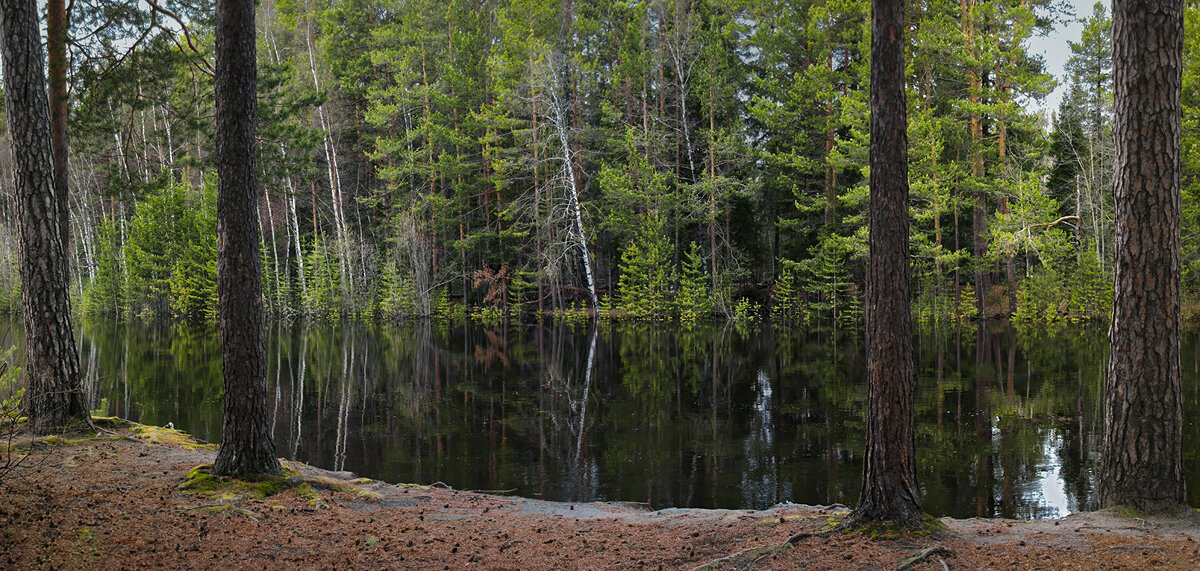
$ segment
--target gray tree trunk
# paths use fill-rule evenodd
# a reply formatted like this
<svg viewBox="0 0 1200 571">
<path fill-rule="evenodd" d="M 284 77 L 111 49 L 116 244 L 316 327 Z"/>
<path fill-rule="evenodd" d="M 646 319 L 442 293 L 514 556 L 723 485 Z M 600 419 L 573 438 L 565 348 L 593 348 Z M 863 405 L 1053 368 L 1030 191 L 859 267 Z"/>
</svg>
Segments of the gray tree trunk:
<svg viewBox="0 0 1200 571">
<path fill-rule="evenodd" d="M 270 435 L 266 373 L 263 302 L 259 250 L 258 191 L 255 170 L 256 73 L 254 0 L 218 0 L 216 6 L 216 72 L 215 77 L 217 166 L 218 170 L 218 322 L 222 355 L 223 394 L 223 429 L 221 446 L 212 471 L 215 475 L 275 474 L 282 471 Z"/>
<path fill-rule="evenodd" d="M 27 345 L 25 409 L 35 433 L 53 432 L 74 419 L 87 419 L 88 413 L 82 397 L 78 358 L 68 294 L 68 264 L 63 236 L 60 226 L 60 204 L 55 195 L 47 88 L 37 9 L 33 0 L 0 0 L 0 23 L 6 102 L 12 150 L 20 251 L 18 257 L 22 290 L 23 319 Z"/>
</svg>

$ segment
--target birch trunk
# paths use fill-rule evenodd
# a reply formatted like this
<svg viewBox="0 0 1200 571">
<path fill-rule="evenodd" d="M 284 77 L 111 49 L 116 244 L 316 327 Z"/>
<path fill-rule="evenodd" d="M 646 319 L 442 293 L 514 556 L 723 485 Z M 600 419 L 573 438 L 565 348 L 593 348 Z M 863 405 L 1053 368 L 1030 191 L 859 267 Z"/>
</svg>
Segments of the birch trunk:
<svg viewBox="0 0 1200 571">
<path fill-rule="evenodd" d="M 564 172 L 568 194 L 568 206 L 575 226 L 572 232 L 577 235 L 577 245 L 581 253 L 581 260 L 585 270 L 589 294 L 592 305 L 594 311 L 598 311 L 599 307 L 594 278 L 590 262 L 590 255 L 584 230 L 573 159 L 567 136 L 567 124 L 564 116 L 562 103 L 557 94 L 557 89 L 551 80 L 549 92 L 553 116 L 552 123 L 557 134 L 561 147 Z"/>
</svg>

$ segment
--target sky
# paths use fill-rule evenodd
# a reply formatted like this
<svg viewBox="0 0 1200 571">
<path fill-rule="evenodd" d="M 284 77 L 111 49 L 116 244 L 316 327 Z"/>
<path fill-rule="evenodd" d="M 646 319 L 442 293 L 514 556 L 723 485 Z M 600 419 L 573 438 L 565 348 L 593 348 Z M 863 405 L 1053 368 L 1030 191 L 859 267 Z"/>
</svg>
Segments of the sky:
<svg viewBox="0 0 1200 571">
<path fill-rule="evenodd" d="M 1050 34 L 1044 37 L 1033 37 L 1030 41 L 1031 52 L 1042 54 L 1046 62 L 1048 71 L 1053 74 L 1059 85 L 1041 104 L 1034 107 L 1047 111 L 1047 117 L 1057 109 L 1065 93 L 1065 85 L 1064 66 L 1070 54 L 1069 41 L 1078 41 L 1083 26 L 1082 19 L 1092 16 L 1095 0 L 1067 0 L 1073 6 L 1075 14 L 1074 20 L 1057 28 Z M 1111 0 L 1100 0 L 1105 6 L 1111 15 Z"/>
</svg>

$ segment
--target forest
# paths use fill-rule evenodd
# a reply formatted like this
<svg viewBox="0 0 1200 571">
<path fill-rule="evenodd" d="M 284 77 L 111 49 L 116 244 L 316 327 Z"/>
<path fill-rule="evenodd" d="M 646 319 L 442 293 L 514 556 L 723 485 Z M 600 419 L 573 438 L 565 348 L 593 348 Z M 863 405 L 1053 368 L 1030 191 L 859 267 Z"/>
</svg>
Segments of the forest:
<svg viewBox="0 0 1200 571">
<path fill-rule="evenodd" d="M 439 475 L 475 446 L 490 455 L 479 496 L 518 492 L 492 481 L 536 482 L 536 496 L 563 492 L 567 512 L 602 522 L 570 502 L 598 500 L 636 456 L 648 473 L 689 474 L 686 488 L 618 491 L 649 517 L 652 499 L 765 506 L 794 496 L 793 486 L 825 495 L 818 531 L 787 531 L 786 539 L 719 557 L 696 569 L 773 557 L 825 532 L 856 532 L 866 542 L 949 533 L 922 508 L 923 495 L 959 504 L 973 494 L 976 516 L 1114 508 L 1096 519 L 1158 517 L 1195 529 L 1196 514 L 1186 504 L 1184 422 L 1196 385 L 1184 386 L 1182 316 L 1200 306 L 1196 270 L 1196 172 L 1195 38 L 1197 2 L 1114 1 L 1112 19 L 1098 2 L 1069 49 L 1065 97 L 1056 110 L 1039 107 L 1056 84 L 1030 40 L 1074 19 L 1065 2 L 829 3 L 755 5 L 738 0 L 627 3 L 411 2 L 326 6 L 233 0 L 204 4 L 46 4 L 45 68 L 34 0 L 0 0 L 0 40 L 11 178 L 2 282 L 10 308 L 20 302 L 26 359 L 17 374 L 0 354 L 0 380 L 27 384 L 0 402 L 1 475 L 22 474 L 38 446 L 161 444 L 194 454 L 87 454 L 141 479 L 117 495 L 162 490 L 138 463 L 156 462 L 164 477 L 191 465 L 175 494 L 221 492 L 220 503 L 164 511 L 220 510 L 260 521 L 250 503 L 292 491 L 307 513 L 333 508 L 314 487 L 403 510 L 452 489 L 446 482 L 393 486 L 343 470 L 390 439 L 389 460 Z M 211 433 L 219 351 L 221 444 L 205 445 L 175 428 L 126 420 L 156 406 L 146 393 L 165 389 L 167 414 Z M 314 440 L 317 456 L 332 444 L 333 473 L 279 458 L 274 441 L 281 434 L 294 455 Z M 50 481 L 94 461 L 75 455 L 31 471 Z M 847 495 L 841 465 L 863 468 L 854 510 L 839 501 Z M 1108 318 L 1107 356 L 1097 327 L 1023 328 L 1022 324 L 1102 322 Z M 934 545 L 899 564 L 903 568 L 956 551 Z M 74 306 L 91 320 L 91 339 L 76 336 Z M 491 506 L 456 521 L 494 526 Z M 917 443 L 940 458 L 968 459 L 956 466 L 917 458 Z M 535 545 L 503 533 L 495 553 Z M 91 530 L 82 527 L 76 544 L 100 553 Z M 40 498 L 83 497 L 77 491 L 47 491 L 38 483 Z M 1034 362 L 1048 348 L 1073 359 Z M 28 430 L 28 455 L 13 447 Z M 402 329 L 378 322 L 412 318 Z"/>
<path fill-rule="evenodd" d="M 772 319 L 840 327 L 858 323 L 867 255 L 867 137 L 870 24 L 866 0 L 544 1 L 263 0 L 257 12 L 259 107 L 257 134 L 264 295 L 269 315 L 323 320 L 467 316 L 487 320 L 534 315 L 570 318 L 595 314 L 633 320 Z M 923 321 L 1006 314 L 1025 322 L 1104 320 L 1112 303 L 1113 167 L 1110 16 L 1102 4 L 1076 16 L 1065 3 L 963 0 L 913 3 L 906 9 L 906 72 L 914 314 Z M 72 2 L 67 39 L 71 296 L 84 314 L 125 319 L 215 320 L 216 301 L 216 192 L 213 126 L 212 7 L 207 1 L 160 3 Z M 1184 292 L 1194 308 L 1200 286 L 1199 85 L 1198 4 L 1187 3 L 1184 91 Z M 1072 18 L 1084 19 L 1083 35 L 1071 41 L 1066 77 L 1056 80 L 1028 44 Z M 0 301 L 11 309 L 20 303 L 15 237 L 0 235 Z M 1057 110 L 1036 109 L 1060 80 L 1067 92 Z M 3 210 L 5 228 L 14 226 L 13 188 L 5 176 Z"/>
</svg>

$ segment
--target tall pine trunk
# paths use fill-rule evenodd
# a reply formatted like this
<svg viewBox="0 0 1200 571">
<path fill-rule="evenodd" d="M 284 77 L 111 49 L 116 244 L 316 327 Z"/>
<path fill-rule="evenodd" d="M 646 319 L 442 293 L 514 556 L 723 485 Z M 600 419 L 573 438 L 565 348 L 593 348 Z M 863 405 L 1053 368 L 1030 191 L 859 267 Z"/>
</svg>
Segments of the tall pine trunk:
<svg viewBox="0 0 1200 571">
<path fill-rule="evenodd" d="M 259 246 L 258 192 L 255 167 L 256 74 L 254 0 L 218 0 L 216 7 L 216 153 L 218 173 L 218 320 L 222 356 L 223 394 L 223 421 L 221 446 L 212 471 L 217 475 L 275 474 L 282 471 L 270 435 L 266 373 L 264 322 Z"/>
<path fill-rule="evenodd" d="M 1182 438 L 1180 261 L 1181 257 L 1181 177 L 1183 1 L 1114 0 L 1113 38 L 1116 165 L 1114 190 L 1115 214 L 1115 296 L 1110 338 L 1104 444 L 1099 477 L 1102 506 L 1124 505 L 1141 510 L 1157 511 L 1184 507 L 1186 501 L 1183 477 Z"/>
<path fill-rule="evenodd" d="M 868 379 L 869 383 L 864 476 L 858 505 L 851 521 L 892 521 L 907 525 L 919 524 L 922 516 L 917 481 L 914 436 L 914 374 L 909 289 L 909 226 L 906 115 L 904 85 L 903 0 L 872 0 L 872 15 L 870 119 L 870 252 L 867 271 L 865 311 Z"/>
<path fill-rule="evenodd" d="M 68 264 L 60 211 L 63 206 L 55 197 L 49 109 L 37 9 L 33 0 L 0 0 L 0 22 L 6 107 L 8 116 L 16 194 L 17 224 L 20 243 L 18 262 L 21 282 L 23 319 L 27 346 L 25 409 L 35 433 L 53 432 L 73 419 L 87 419 L 88 411 L 84 405 L 68 290 Z"/>
<path fill-rule="evenodd" d="M 69 242 L 70 231 L 69 226 L 70 215 L 68 196 L 68 149 L 67 120 L 68 116 L 67 99 L 67 63 L 66 48 L 68 39 L 69 19 L 65 0 L 47 0 L 47 41 L 49 81 L 48 87 L 51 142 L 53 161 L 55 195 L 59 204 L 59 220 L 65 251 Z"/>
</svg>

